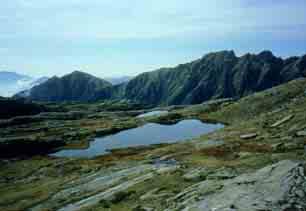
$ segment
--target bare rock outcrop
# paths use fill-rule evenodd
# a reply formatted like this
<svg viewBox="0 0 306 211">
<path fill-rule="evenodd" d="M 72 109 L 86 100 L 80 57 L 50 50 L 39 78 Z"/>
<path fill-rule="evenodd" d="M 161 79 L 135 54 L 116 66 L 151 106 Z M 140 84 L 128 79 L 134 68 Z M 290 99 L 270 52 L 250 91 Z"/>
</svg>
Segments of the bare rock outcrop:
<svg viewBox="0 0 306 211">
<path fill-rule="evenodd" d="M 206 180 L 192 187 L 185 191 L 185 195 L 181 193 L 172 199 L 173 205 L 169 210 L 216 211 L 254 211 L 256 210 L 287 211 L 291 210 L 302 211 L 306 210 L 306 164 L 287 160 L 285 160 L 259 170 L 254 173 L 241 175 L 233 179 L 221 180 Z"/>
</svg>

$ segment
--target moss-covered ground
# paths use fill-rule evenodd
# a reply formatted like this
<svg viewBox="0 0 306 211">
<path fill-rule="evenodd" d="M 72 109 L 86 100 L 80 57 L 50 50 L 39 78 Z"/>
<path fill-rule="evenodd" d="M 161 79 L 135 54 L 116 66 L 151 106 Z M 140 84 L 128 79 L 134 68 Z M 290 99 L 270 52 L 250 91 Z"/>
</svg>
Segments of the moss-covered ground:
<svg viewBox="0 0 306 211">
<path fill-rule="evenodd" d="M 84 147 L 93 136 L 98 132 L 106 134 L 151 122 L 169 123 L 188 118 L 197 118 L 203 121 L 214 122 L 221 122 L 227 124 L 224 128 L 209 134 L 197 138 L 189 142 L 167 145 L 160 145 L 142 148 L 121 149 L 110 154 L 91 159 L 71 158 L 56 158 L 45 155 L 27 157 L 3 158 L 0 162 L 0 210 L 35 210 L 36 205 L 45 204 L 40 210 L 52 210 L 61 208 L 73 202 L 64 194 L 62 200 L 57 200 L 57 204 L 53 207 L 47 205 L 58 192 L 76 186 L 82 183 L 86 184 L 85 178 L 92 176 L 94 181 L 96 175 L 102 172 L 112 172 L 142 165 L 154 165 L 155 160 L 176 160 L 177 169 L 161 172 L 157 170 L 150 170 L 153 176 L 112 194 L 81 210 L 143 210 L 147 207 L 162 210 L 167 208 L 167 200 L 205 177 L 201 177 L 196 181 L 186 179 L 185 175 L 196 169 L 206 168 L 215 173 L 225 168 L 233 169 L 239 174 L 246 172 L 250 172 L 267 165 L 284 159 L 299 160 L 305 160 L 305 153 L 306 137 L 297 135 L 299 131 L 306 130 L 306 79 L 299 79 L 275 88 L 248 96 L 236 101 L 228 101 L 182 107 L 171 110 L 167 116 L 142 119 L 135 118 L 136 114 L 144 112 L 143 110 L 132 114 L 126 111 L 128 106 L 123 107 L 124 112 L 108 108 L 111 112 L 96 107 L 92 104 L 87 108 L 86 104 L 63 105 L 68 109 L 91 110 L 90 117 L 73 120 L 46 120 L 42 122 L 1 129 L 1 137 L 20 136 L 51 137 L 58 137 L 67 139 L 66 148 L 77 147 Z M 111 184 L 109 188 L 115 187 L 119 184 L 133 179 L 145 173 L 128 175 L 122 179 Z M 271 125 L 290 116 L 289 119 L 276 126 Z M 82 193 L 87 197 L 98 193 L 94 192 Z M 45 126 L 48 130 L 33 130 Z M 248 138 L 242 138 L 248 134 L 256 134 Z M 107 187 L 99 192 L 108 191 Z M 80 200 L 83 195 L 79 195 Z"/>
</svg>

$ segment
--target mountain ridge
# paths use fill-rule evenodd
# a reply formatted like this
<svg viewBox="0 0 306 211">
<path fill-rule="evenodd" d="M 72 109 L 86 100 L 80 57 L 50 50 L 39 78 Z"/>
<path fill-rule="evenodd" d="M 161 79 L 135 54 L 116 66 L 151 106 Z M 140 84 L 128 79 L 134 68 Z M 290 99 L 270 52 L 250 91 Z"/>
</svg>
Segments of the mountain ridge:
<svg viewBox="0 0 306 211">
<path fill-rule="evenodd" d="M 123 98 L 136 101 L 141 103 L 157 105 L 192 104 L 201 103 L 208 100 L 213 99 L 233 97 L 241 97 L 255 92 L 264 90 L 299 77 L 305 77 L 306 73 L 306 55 L 299 57 L 293 57 L 286 59 L 275 57 L 271 51 L 264 51 L 258 54 L 247 54 L 237 57 L 233 51 L 221 51 L 208 54 L 197 60 L 171 68 L 162 68 L 152 72 L 143 73 L 134 78 L 126 84 L 121 87 L 124 91 L 120 92 L 118 96 L 112 94 L 110 98 Z M 96 94 L 96 99 L 103 99 L 106 95 L 105 90 L 102 90 Z M 119 88 L 114 87 L 115 90 Z"/>
<path fill-rule="evenodd" d="M 266 50 L 256 54 L 252 54 L 248 53 L 241 56 L 236 56 L 235 51 L 225 51 L 208 53 L 201 58 L 193 61 L 170 68 L 161 68 L 154 71 L 143 73 L 133 78 L 127 82 L 117 85 L 100 87 L 91 90 L 88 96 L 81 97 L 80 100 L 91 101 L 115 99 L 123 99 L 156 106 L 161 105 L 195 104 L 203 102 L 208 100 L 222 98 L 239 98 L 255 92 L 264 90 L 297 78 L 306 76 L 306 55 L 299 57 L 292 57 L 284 59 L 274 56 L 272 52 Z M 39 89 L 35 88 L 31 90 L 30 99 L 41 101 L 47 100 L 45 96 L 39 94 Z M 56 100 L 72 100 L 71 96 L 67 96 Z M 38 94 L 32 95 L 33 90 Z M 52 97 L 47 99 L 53 101 Z M 43 83 L 41 87 L 46 86 Z"/>
<path fill-rule="evenodd" d="M 79 71 L 75 71 L 62 77 L 55 76 L 51 78 L 45 82 L 39 85 L 34 87 L 30 90 L 28 98 L 38 101 L 86 101 L 90 99 L 92 94 L 99 89 L 101 89 L 111 85 L 110 83 L 104 80 L 83 72 Z"/>
</svg>

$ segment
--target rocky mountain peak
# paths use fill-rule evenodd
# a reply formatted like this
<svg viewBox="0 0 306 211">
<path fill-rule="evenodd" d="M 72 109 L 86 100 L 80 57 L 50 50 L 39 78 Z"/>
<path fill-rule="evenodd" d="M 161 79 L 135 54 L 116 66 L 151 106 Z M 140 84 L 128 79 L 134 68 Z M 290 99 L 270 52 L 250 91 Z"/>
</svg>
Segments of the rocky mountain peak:
<svg viewBox="0 0 306 211">
<path fill-rule="evenodd" d="M 262 58 L 260 59 L 265 59 L 265 60 L 273 58 L 275 58 L 275 57 L 272 52 L 268 50 L 265 50 L 261 52 L 258 54 L 258 57 Z"/>
</svg>

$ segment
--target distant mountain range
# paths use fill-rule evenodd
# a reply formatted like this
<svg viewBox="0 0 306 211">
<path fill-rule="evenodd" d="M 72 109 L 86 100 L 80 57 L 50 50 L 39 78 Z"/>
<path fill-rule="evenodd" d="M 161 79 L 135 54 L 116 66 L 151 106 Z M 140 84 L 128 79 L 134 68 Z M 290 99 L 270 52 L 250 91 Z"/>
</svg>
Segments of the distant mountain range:
<svg viewBox="0 0 306 211">
<path fill-rule="evenodd" d="M 1 84 L 7 84 L 16 83 L 17 81 L 24 80 L 31 80 L 32 78 L 28 76 L 21 74 L 16 73 L 14 72 L 4 71 L 0 71 L 0 78 Z"/>
<path fill-rule="evenodd" d="M 31 88 L 44 82 L 48 80 L 48 78 L 46 77 L 38 78 L 38 79 L 30 77 L 25 75 L 7 71 L 0 71 L 0 96 L 6 97 L 10 97 L 17 93 L 22 91 L 31 89 Z"/>
<path fill-rule="evenodd" d="M 113 85 L 116 85 L 128 82 L 129 81 L 133 78 L 129 76 L 122 76 L 120 77 L 110 77 L 104 78 L 105 80 L 109 82 Z"/>
<path fill-rule="evenodd" d="M 210 99 L 227 98 L 238 98 L 255 92 L 264 90 L 297 78 L 306 76 L 306 55 L 301 57 L 293 57 L 286 59 L 279 58 L 275 56 L 269 51 L 264 51 L 258 54 L 246 54 L 238 58 L 233 51 L 219 51 L 221 52 L 210 53 L 197 60 L 171 68 L 162 68 L 158 70 L 141 74 L 126 82 L 115 85 L 103 80 L 82 72 L 75 72 L 61 78 L 52 78 L 38 86 L 33 87 L 30 92 L 29 98 L 38 101 L 91 101 L 109 99 L 125 99 L 144 104 L 157 105 L 192 104 L 201 103 Z"/>
</svg>

